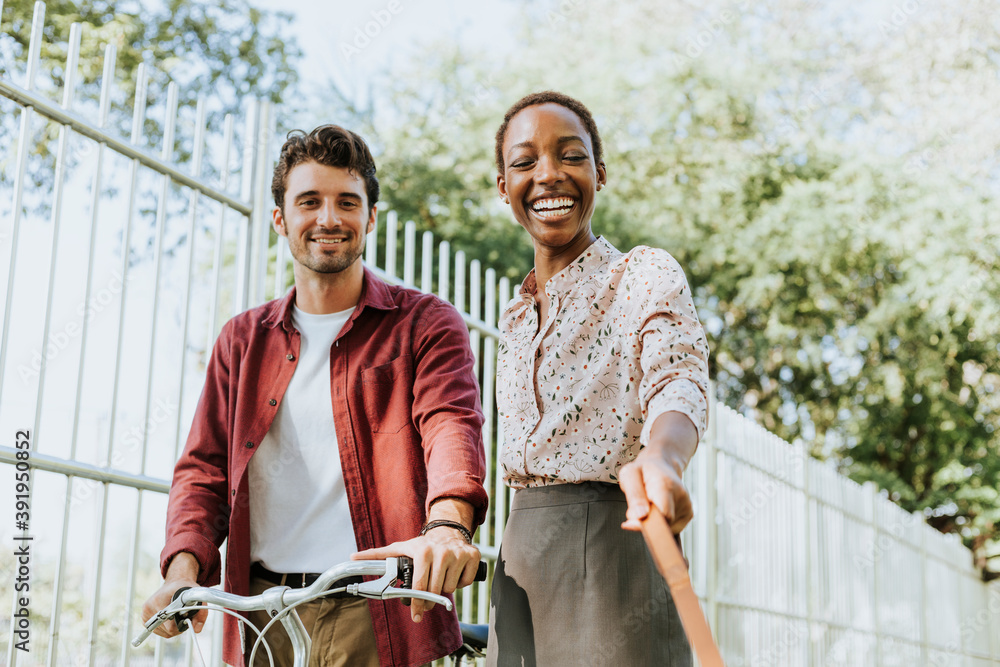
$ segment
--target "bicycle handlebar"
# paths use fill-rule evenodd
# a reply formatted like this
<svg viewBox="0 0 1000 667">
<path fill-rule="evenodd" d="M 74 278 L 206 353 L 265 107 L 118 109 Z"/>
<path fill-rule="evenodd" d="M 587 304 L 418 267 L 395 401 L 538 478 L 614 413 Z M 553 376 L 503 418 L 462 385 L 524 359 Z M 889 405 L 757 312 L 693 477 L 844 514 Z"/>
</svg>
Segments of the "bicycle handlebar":
<svg viewBox="0 0 1000 667">
<path fill-rule="evenodd" d="M 412 573 L 412 560 L 404 556 L 387 558 L 383 561 L 353 561 L 336 565 L 320 575 L 310 586 L 299 589 L 277 586 L 256 596 L 242 596 L 211 588 L 200 587 L 179 589 L 174 595 L 172 602 L 147 620 L 143 630 L 131 641 L 134 647 L 141 645 L 157 627 L 177 614 L 186 627 L 184 609 L 202 604 L 211 604 L 237 611 L 250 611 L 266 609 L 270 601 L 275 598 L 267 594 L 276 589 L 281 589 L 279 598 L 281 606 L 288 607 L 312 598 L 320 597 L 338 581 L 345 578 L 360 576 L 380 576 L 377 580 L 347 585 L 346 590 L 347 594 L 375 599 L 416 598 L 443 605 L 450 612 L 453 608 L 452 601 L 443 596 L 409 588 L 398 588 L 392 585 L 407 572 Z M 483 582 L 486 578 L 486 562 L 480 561 L 475 580 Z M 412 574 L 404 578 L 404 586 L 412 586 Z"/>
</svg>

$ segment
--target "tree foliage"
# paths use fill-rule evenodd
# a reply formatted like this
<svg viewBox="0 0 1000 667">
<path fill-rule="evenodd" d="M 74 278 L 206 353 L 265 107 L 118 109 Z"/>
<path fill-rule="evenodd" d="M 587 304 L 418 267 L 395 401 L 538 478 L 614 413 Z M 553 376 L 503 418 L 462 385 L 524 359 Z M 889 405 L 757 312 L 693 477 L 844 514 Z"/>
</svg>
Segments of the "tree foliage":
<svg viewBox="0 0 1000 667">
<path fill-rule="evenodd" d="M 286 38 L 290 15 L 259 10 L 245 0 L 169 0 L 155 7 L 122 0 L 47 1 L 36 90 L 56 101 L 61 98 L 71 24 L 81 23 L 81 45 L 75 110 L 93 119 L 99 98 L 105 45 L 114 45 L 117 51 L 111 126 L 122 136 L 129 137 L 139 63 L 147 63 L 150 83 L 147 97 L 150 107 L 163 106 L 168 82 L 178 83 L 180 113 L 193 108 L 199 96 L 209 98 L 209 128 L 218 131 L 227 112 L 241 116 L 250 100 L 256 96 L 278 102 L 297 81 L 296 64 L 301 54 L 294 42 Z M 0 18 L 0 74 L 23 86 L 34 4 L 31 0 L 7 0 Z M 53 159 L 50 153 L 58 127 L 50 122 L 33 144 L 33 159 L 43 163 L 30 173 L 51 173 L 43 164 Z M 150 111 L 143 131 L 145 144 L 156 148 L 162 135 L 163 113 Z M 11 123 L 0 124 L 0 141 L 11 147 L 16 144 Z M 190 132 L 176 140 L 181 161 L 191 153 Z"/>
<path fill-rule="evenodd" d="M 581 3 L 524 4 L 526 32 L 512 52 L 499 58 L 446 45 L 430 46 L 410 71 L 386 73 L 372 123 L 385 150 L 379 164 L 387 197 L 399 212 L 519 280 L 533 264 L 529 242 L 496 196 L 492 137 L 506 107 L 523 94 L 551 87 L 578 97 L 592 108 L 605 141 L 609 184 L 599 197 L 594 227 L 622 249 L 642 242 L 666 248 L 685 265 L 711 339 L 713 376 L 725 401 L 787 439 L 806 441 L 815 456 L 834 459 L 854 480 L 874 480 L 907 510 L 924 512 L 932 526 L 961 534 L 982 564 L 1000 536 L 1000 314 L 1000 258 L 995 171 L 999 134 L 978 133 L 995 121 L 995 113 L 975 118 L 974 137 L 954 125 L 950 110 L 969 120 L 967 105 L 982 110 L 1000 102 L 996 66 L 1000 41 L 994 23 L 973 20 L 986 5 L 975 1 L 965 12 L 896 14 L 891 4 L 859 12 L 830 3 L 662 3 L 649 0 L 612 8 Z"/>
</svg>

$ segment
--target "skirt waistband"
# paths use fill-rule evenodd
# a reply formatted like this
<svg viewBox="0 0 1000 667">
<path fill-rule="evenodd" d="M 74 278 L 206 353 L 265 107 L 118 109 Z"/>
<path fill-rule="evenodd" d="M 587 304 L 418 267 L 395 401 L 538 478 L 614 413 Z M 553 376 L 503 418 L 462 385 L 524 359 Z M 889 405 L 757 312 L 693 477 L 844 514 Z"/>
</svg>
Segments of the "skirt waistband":
<svg viewBox="0 0 1000 667">
<path fill-rule="evenodd" d="M 515 492 L 512 505 L 512 510 L 525 509 L 595 502 L 626 502 L 625 496 L 618 484 L 592 481 L 580 483 L 566 483 L 520 489 Z"/>
</svg>

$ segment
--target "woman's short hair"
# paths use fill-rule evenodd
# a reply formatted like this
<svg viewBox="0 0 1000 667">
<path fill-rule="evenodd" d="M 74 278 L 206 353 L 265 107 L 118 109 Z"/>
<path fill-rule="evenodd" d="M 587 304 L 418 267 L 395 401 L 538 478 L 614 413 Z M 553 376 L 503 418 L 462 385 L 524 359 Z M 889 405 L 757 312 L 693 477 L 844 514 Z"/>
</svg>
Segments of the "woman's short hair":
<svg viewBox="0 0 1000 667">
<path fill-rule="evenodd" d="M 510 120 L 523 109 L 532 106 L 549 103 L 558 104 L 574 112 L 580 119 L 589 133 L 594 152 L 594 158 L 595 164 L 599 164 L 603 158 L 603 151 L 601 139 L 595 122 L 589 109 L 582 103 L 574 98 L 555 91 L 542 91 L 525 96 L 516 102 L 508 109 L 496 134 L 495 153 L 495 160 L 499 173 L 504 173 L 503 145 Z"/>
<path fill-rule="evenodd" d="M 287 177 L 292 168 L 301 163 L 312 161 L 327 166 L 345 168 L 364 180 L 369 214 L 378 201 L 380 191 L 374 159 L 365 141 L 354 132 L 333 124 L 318 126 L 308 134 L 301 130 L 290 131 L 282 148 L 278 162 L 274 170 L 271 189 L 276 206 L 283 211 L 283 205 L 287 184 Z"/>
</svg>

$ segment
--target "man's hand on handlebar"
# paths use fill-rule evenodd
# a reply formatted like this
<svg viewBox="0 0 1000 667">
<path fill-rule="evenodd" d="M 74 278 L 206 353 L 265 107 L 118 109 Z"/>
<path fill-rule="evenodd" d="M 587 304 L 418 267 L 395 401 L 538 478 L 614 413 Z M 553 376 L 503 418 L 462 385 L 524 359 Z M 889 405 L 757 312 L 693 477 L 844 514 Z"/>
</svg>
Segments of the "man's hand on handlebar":
<svg viewBox="0 0 1000 667">
<path fill-rule="evenodd" d="M 143 623 L 171 603 L 172 597 L 177 590 L 184 587 L 195 587 L 199 585 L 196 580 L 199 572 L 199 566 L 195 558 L 187 552 L 181 552 L 171 560 L 164 583 L 158 590 L 145 601 L 141 613 Z M 163 623 L 153 631 L 156 635 L 168 638 L 181 634 L 175 622 L 171 619 Z M 207 619 L 208 609 L 196 612 L 190 620 L 190 624 L 196 633 L 201 631 Z"/>
<path fill-rule="evenodd" d="M 376 560 L 394 556 L 409 556 L 414 562 L 413 589 L 444 595 L 453 593 L 458 589 L 474 582 L 480 559 L 480 552 L 476 546 L 468 544 L 460 532 L 452 528 L 441 526 L 428 531 L 425 535 L 379 548 L 362 551 L 351 556 L 352 560 Z M 420 622 L 424 613 L 434 605 L 430 602 L 414 599 L 411 605 L 411 617 L 414 622 Z"/>
</svg>

